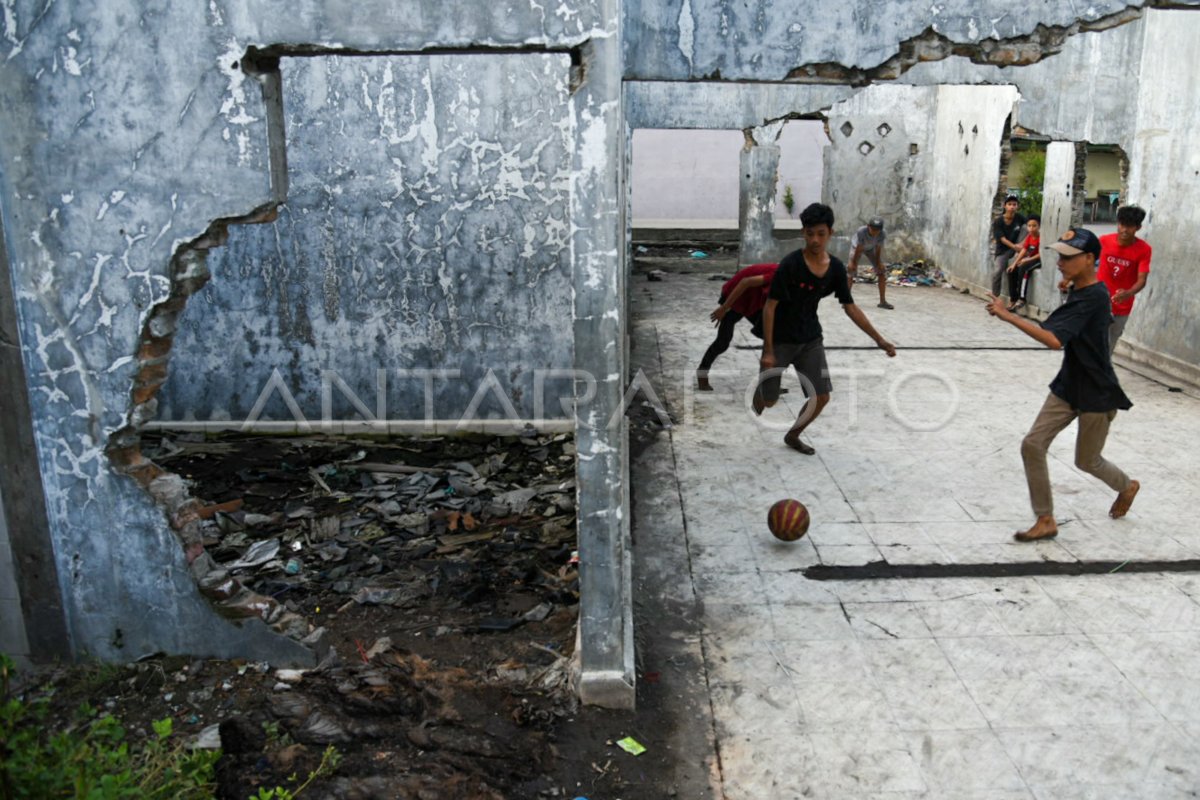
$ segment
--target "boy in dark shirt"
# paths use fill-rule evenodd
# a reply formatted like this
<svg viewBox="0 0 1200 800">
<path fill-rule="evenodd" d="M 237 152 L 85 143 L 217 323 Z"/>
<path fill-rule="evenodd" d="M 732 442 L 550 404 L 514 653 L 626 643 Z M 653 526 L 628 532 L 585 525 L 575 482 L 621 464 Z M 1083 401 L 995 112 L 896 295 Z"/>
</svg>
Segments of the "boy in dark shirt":
<svg viewBox="0 0 1200 800">
<path fill-rule="evenodd" d="M 998 296 L 1002 293 L 1003 280 L 1008 270 L 1009 263 L 1020 249 L 1019 243 L 1022 237 L 1026 220 L 1017 210 L 1020 202 L 1018 196 L 1010 194 L 1005 198 L 1003 213 L 994 220 L 992 227 L 992 237 L 995 243 L 993 272 L 991 278 L 992 294 Z"/>
<path fill-rule="evenodd" d="M 764 345 L 760 363 L 762 372 L 753 402 L 755 413 L 776 404 L 780 391 L 780 368 L 790 363 L 800 377 L 808 399 L 784 440 L 788 446 L 809 456 L 816 450 L 800 440 L 800 434 L 821 412 L 828 403 L 832 385 L 829 377 L 817 309 L 821 299 L 830 294 L 836 295 L 848 317 L 891 357 L 895 356 L 895 347 L 874 330 L 865 313 L 852 300 L 845 264 L 827 253 L 826 249 L 833 232 L 834 214 L 829 206 L 814 202 L 800 213 L 806 246 L 782 259 L 776 273 L 763 312 Z"/>
<path fill-rule="evenodd" d="M 1048 347 L 1065 351 L 1061 368 L 1050 385 L 1050 393 L 1025 439 L 1021 449 L 1033 510 L 1037 518 L 1032 528 L 1015 534 L 1017 541 L 1033 541 L 1057 536 L 1047 461 L 1047 450 L 1056 435 L 1078 418 L 1075 466 L 1101 480 L 1118 493 L 1109 513 L 1114 519 L 1126 515 L 1141 485 L 1101 456 L 1110 425 L 1118 409 L 1129 409 L 1132 404 L 1120 388 L 1107 345 L 1112 310 L 1107 288 L 1097 279 L 1096 262 L 1102 250 L 1098 238 L 1089 230 L 1078 228 L 1066 231 L 1061 240 L 1048 247 L 1058 253 L 1058 270 L 1073 289 L 1067 300 L 1041 324 L 1018 316 L 1007 308 L 1001 299 L 991 294 L 987 310 Z"/>
</svg>

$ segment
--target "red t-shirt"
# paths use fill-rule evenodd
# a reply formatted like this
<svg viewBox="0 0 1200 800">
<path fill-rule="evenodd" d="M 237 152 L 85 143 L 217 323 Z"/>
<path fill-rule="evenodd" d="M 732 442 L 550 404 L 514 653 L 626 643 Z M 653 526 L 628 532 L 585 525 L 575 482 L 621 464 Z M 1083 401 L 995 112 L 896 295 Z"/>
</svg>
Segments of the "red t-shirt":
<svg viewBox="0 0 1200 800">
<path fill-rule="evenodd" d="M 1040 249 L 1040 234 L 1037 236 L 1026 236 L 1024 241 L 1025 245 L 1019 257 L 1038 256 Z M 1038 258 L 1040 262 L 1040 255 Z"/>
<path fill-rule="evenodd" d="M 742 293 L 730 308 L 734 311 L 747 317 L 761 310 L 765 304 L 770 287 L 771 281 L 778 267 L 778 263 L 762 263 L 748 266 L 735 273 L 733 277 L 722 286 L 721 295 L 726 298 L 732 295 L 735 288 L 742 279 L 764 275 L 764 284 L 760 287 L 751 288 Z"/>
<path fill-rule="evenodd" d="M 1152 248 L 1147 242 L 1137 237 L 1131 246 L 1123 247 L 1118 244 L 1118 234 L 1112 233 L 1100 237 L 1101 250 L 1098 277 L 1107 286 L 1111 298 L 1117 291 L 1131 288 L 1136 282 L 1139 274 L 1149 273 Z M 1131 298 L 1122 303 L 1114 303 L 1112 309 L 1114 316 L 1125 316 L 1131 313 L 1134 300 Z"/>
</svg>

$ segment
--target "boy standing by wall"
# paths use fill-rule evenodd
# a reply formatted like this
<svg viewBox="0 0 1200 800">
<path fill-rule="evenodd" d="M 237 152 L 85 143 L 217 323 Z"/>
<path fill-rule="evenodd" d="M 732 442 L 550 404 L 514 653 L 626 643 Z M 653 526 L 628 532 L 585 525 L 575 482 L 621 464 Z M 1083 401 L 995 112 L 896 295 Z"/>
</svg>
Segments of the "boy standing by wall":
<svg viewBox="0 0 1200 800">
<path fill-rule="evenodd" d="M 758 414 L 778 401 L 781 380 L 776 368 L 791 364 L 801 379 L 808 397 L 794 425 L 784 437 L 785 444 L 806 455 L 815 454 L 815 448 L 800 440 L 800 435 L 828 403 L 832 385 L 829 374 L 817 311 L 820 300 L 831 293 L 836 295 L 848 317 L 892 358 L 896 348 L 875 330 L 864 313 L 853 301 L 846 267 L 840 260 L 829 255 L 826 248 L 833 234 L 834 214 L 829 206 L 814 202 L 800 213 L 805 242 L 804 248 L 788 255 L 780 263 L 763 310 L 764 345 L 761 360 L 760 384 L 754 395 L 754 411 Z"/>
<path fill-rule="evenodd" d="M 1152 248 L 1148 243 L 1136 236 L 1146 215 L 1145 211 L 1137 206 L 1123 206 L 1117 212 L 1117 232 L 1100 237 L 1101 250 L 1099 270 L 1099 278 L 1107 287 L 1111 297 L 1113 321 L 1109 331 L 1109 348 L 1112 353 L 1122 334 L 1133 306 L 1135 296 L 1145 287 L 1150 269 Z"/>
<path fill-rule="evenodd" d="M 1011 194 L 1005 197 L 1003 213 L 994 220 L 992 228 L 992 236 L 995 243 L 993 269 L 991 280 L 991 290 L 993 295 L 1000 296 L 1003 289 L 1003 280 L 1011 260 L 1020 249 L 1019 242 L 1022 237 L 1026 219 L 1017 212 L 1019 205 L 1019 197 Z"/>
</svg>

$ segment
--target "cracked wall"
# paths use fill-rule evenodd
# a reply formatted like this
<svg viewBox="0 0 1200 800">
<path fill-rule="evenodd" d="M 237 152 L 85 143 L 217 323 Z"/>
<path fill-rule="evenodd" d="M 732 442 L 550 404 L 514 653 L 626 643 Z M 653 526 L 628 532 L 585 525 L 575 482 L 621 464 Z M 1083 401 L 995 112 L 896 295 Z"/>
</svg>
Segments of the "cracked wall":
<svg viewBox="0 0 1200 800">
<path fill-rule="evenodd" d="M 306 419 L 315 423 L 326 413 L 339 420 L 364 418 L 343 392 L 343 385 L 378 417 L 377 372 L 384 371 L 383 411 L 390 420 L 460 419 L 492 371 L 508 405 L 488 390 L 478 415 L 533 418 L 535 373 L 572 367 L 572 340 L 557 334 L 571 314 L 569 167 L 573 133 L 567 108 L 570 59 L 567 53 L 434 56 L 329 56 L 281 59 L 290 190 L 276 220 L 264 225 L 232 228 L 226 245 L 211 252 L 207 263 L 214 279 L 188 305 L 176 337 L 171 368 L 178 378 L 165 384 L 159 421 L 247 420 L 276 371 Z M 570 391 L 560 378 L 545 382 L 547 414 L 564 416 L 558 397 Z M 277 391 L 255 417 L 291 421 L 293 414 Z M 425 380 L 412 373 L 423 369 L 460 373 L 431 381 L 432 404 L 426 409 Z M 336 389 L 323 389 L 325 371 L 337 375 Z"/>
<path fill-rule="evenodd" d="M 158 651 L 265 658 L 296 658 L 295 649 L 275 644 L 260 625 L 227 625 L 199 595 L 179 538 L 167 523 L 165 511 L 136 481 L 114 471 L 104 451 L 113 434 L 144 423 L 158 399 L 150 389 L 175 365 L 138 359 L 151 313 L 170 299 L 174 258 L 194 246 L 215 220 L 241 217 L 276 202 L 267 118 L 260 85 L 239 64 L 248 47 L 277 45 L 325 53 L 377 51 L 408 55 L 458 48 L 514 55 L 539 68 L 553 61 L 556 78 L 537 84 L 548 96 L 531 98 L 527 87 L 513 93 L 489 76 L 476 75 L 479 94 L 500 108 L 509 96 L 522 96 L 531 114 L 514 118 L 511 142 L 522 141 L 521 126 L 530 122 L 531 142 L 553 184 L 544 194 L 563 204 L 563 129 L 575 131 L 581 118 L 601 134 L 598 169 L 608 172 L 604 134 L 612 115 L 594 94 L 583 105 L 562 99 L 571 48 L 615 35 L 615 14 L 603 4 L 562 2 L 513 8 L 482 2 L 211 2 L 201 6 L 150 9 L 128 0 L 86 8 L 12 0 L 4 2 L 0 49 L 0 105 L 9 110 L 0 142 L 0 207 L 10 258 L 23 360 L 27 369 L 35 445 L 23 457 L 36 460 L 46 494 L 49 545 L 56 559 L 71 652 L 123 660 Z M 574 265 L 565 260 L 561 219 L 518 241 L 549 245 L 526 263 L 508 262 L 528 285 L 538 271 L 560 275 L 559 284 L 513 312 L 507 323 L 515 328 L 528 319 L 555 326 L 547 360 L 570 365 L 574 290 Z M 571 205 L 572 230 L 577 234 L 617 205 L 614 188 L 589 185 Z M 471 305 L 495 303 L 497 286 L 462 297 L 462 344 L 472 345 L 471 324 L 489 319 Z M 616 274 L 616 249 L 607 245 L 595 256 L 585 240 L 568 251 L 591 259 L 590 269 Z M 597 459 L 589 486 L 619 492 L 622 481 L 606 458 Z M 554 110 L 556 129 L 539 127 L 543 105 Z M 479 229 L 515 219 L 502 214 L 480 220 Z M 615 449 L 602 435 L 588 447 Z M 510 70 L 502 71 L 513 84 L 525 84 Z M 236 261 L 232 270 L 258 270 Z M 329 307 L 318 290 L 320 314 Z M 597 393 L 607 401 L 620 389 Z M 597 292 L 610 284 L 593 280 Z"/>
<path fill-rule="evenodd" d="M 1145 235 L 1156 245 L 1153 293 L 1140 300 L 1126 337 L 1167 358 L 1200 364 L 1197 294 L 1186 246 L 1199 206 L 1196 155 L 1184 133 L 1196 127 L 1198 1 L 1165 3 L 1049 0 L 1030 10 L 1002 0 L 819 4 L 799 0 L 511 3 L 426 0 L 256 0 L 148 8 L 129 0 L 85 8 L 28 0 L 1 0 L 0 101 L 8 112 L 0 145 L 0 209 L 8 250 L 36 444 L 52 544 L 74 652 L 124 659 L 159 650 L 210 652 L 262 645 L 252 629 L 215 626 L 163 511 L 135 481 L 113 472 L 103 449 L 113 433 L 130 425 L 142 335 L 152 309 L 169 299 L 173 259 L 219 220 L 240 217 L 279 200 L 262 89 L 238 64 L 249 46 L 319 56 L 307 69 L 342 52 L 394 57 L 510 57 L 554 73 L 531 104 L 540 133 L 506 140 L 527 148 L 550 137 L 542 155 L 557 152 L 561 125 L 569 126 L 566 246 L 533 236 L 559 255 L 518 268 L 569 272 L 569 291 L 532 299 L 519 279 L 509 293 L 531 324 L 556 331 L 546 363 L 567 362 L 598 377 L 596 399 L 578 424 L 581 547 L 586 550 L 581 624 L 586 693 L 631 702 L 632 631 L 625 620 L 628 574 L 624 431 L 605 428 L 626 380 L 623 270 L 625 127 L 764 128 L 790 116 L 823 114 L 875 81 L 939 88 L 935 107 L 911 110 L 925 119 L 887 117 L 891 138 L 933 126 L 931 145 L 905 175 L 928 176 L 898 202 L 940 265 L 968 276 L 982 269 L 996 170 L 978 174 L 979 207 L 946 212 L 953 151 L 960 120 L 975 117 L 991 128 L 1004 116 L 1061 142 L 1100 141 L 1118 144 L 1130 157 L 1129 199 L 1151 209 Z M 234 229 L 229 253 L 214 256 L 219 280 L 242 282 L 209 286 L 189 301 L 184 328 L 221 310 L 241 311 L 264 355 L 322 359 L 319 339 L 255 314 L 280 302 L 266 288 L 289 286 L 291 323 L 299 317 L 301 281 L 310 287 L 302 307 L 335 350 L 352 315 L 353 277 L 324 270 L 325 230 L 353 222 L 369 201 L 322 195 L 338 160 L 326 159 L 298 190 L 325 203 L 309 209 L 322 223 L 302 226 L 295 203 L 272 228 Z M 190 362 L 211 384 L 215 402 L 168 387 L 162 400 L 174 416 L 241 412 L 248 399 L 211 375 L 220 358 L 210 352 Z M 283 279 L 283 260 L 251 262 L 278 235 L 314 257 Z M 487 322 L 493 295 L 465 293 L 456 311 Z M 231 322 L 213 332 L 245 359 L 252 347 Z M 430 319 L 450 320 L 448 294 L 425 287 Z M 560 202 L 557 188 L 513 209 L 535 214 Z M 484 80 L 480 113 L 511 96 Z M 530 341 L 486 341 L 524 358 Z M 514 224 L 501 210 L 463 225 Z M 388 349 L 373 338 L 356 340 L 375 359 Z M 327 84 L 351 91 L 354 75 L 333 74 Z M 548 163 L 520 174 L 563 175 L 563 167 Z M 563 96 L 561 76 L 574 68 L 577 89 Z M 287 363 L 309 393 L 311 370 Z M 442 224 L 450 209 L 430 200 L 429 214 Z M 948 236 L 966 238 L 961 253 L 942 249 Z M 363 394 L 372 383 L 360 373 L 353 388 Z M 378 124 L 359 115 L 376 142 Z M 380 314 L 395 307 L 371 297 Z M 559 66 L 574 51 L 580 64 Z M 838 211 L 845 221 L 866 211 Z"/>
</svg>

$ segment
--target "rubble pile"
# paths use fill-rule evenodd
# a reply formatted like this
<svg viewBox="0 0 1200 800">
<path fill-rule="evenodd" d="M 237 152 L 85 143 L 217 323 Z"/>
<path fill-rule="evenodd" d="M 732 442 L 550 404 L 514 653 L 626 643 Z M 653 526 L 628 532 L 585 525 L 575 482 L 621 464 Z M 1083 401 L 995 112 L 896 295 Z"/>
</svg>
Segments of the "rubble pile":
<svg viewBox="0 0 1200 800">
<path fill-rule="evenodd" d="M 946 284 L 945 274 L 938 268 L 932 260 L 918 259 L 913 261 L 903 262 L 894 262 L 887 265 L 887 283 L 891 285 L 912 287 L 917 286 L 936 286 Z M 861 263 L 858 272 L 857 282 L 876 284 L 876 276 L 868 263 L 865 268 Z"/>
<path fill-rule="evenodd" d="M 544 760 L 553 756 L 552 731 L 575 707 L 571 658 L 578 606 L 578 556 L 575 550 L 575 453 L 570 435 L 505 437 L 477 436 L 374 440 L 339 437 L 266 437 L 179 435 L 145 436 L 142 452 L 185 482 L 192 496 L 203 499 L 203 558 L 211 563 L 199 582 L 223 614 L 288 617 L 290 627 L 322 656 L 316 670 L 271 670 L 266 665 L 242 664 L 234 678 L 218 666 L 183 668 L 172 681 L 170 713 L 188 721 L 199 741 L 222 748 L 219 796 L 237 797 L 319 764 L 324 747 L 335 746 L 343 759 L 335 774 L 305 792 L 328 797 L 539 797 L 550 785 Z M 204 692 L 186 691 L 196 681 Z"/>
<path fill-rule="evenodd" d="M 229 615 L 259 615 L 262 596 L 274 600 L 286 611 L 313 620 L 352 603 L 412 608 L 437 596 L 447 605 L 477 610 L 511 586 L 520 586 L 519 598 L 507 592 L 501 605 L 488 608 L 472 623 L 483 630 L 504 630 L 578 602 L 577 574 L 574 558 L 574 450 L 569 435 L 558 436 L 414 439 L 392 444 L 331 438 L 240 438 L 220 440 L 188 435 L 143 441 L 143 449 L 156 463 L 182 476 L 209 505 L 203 546 L 214 565 L 200 577 L 201 588 Z M 297 630 L 298 638 L 313 639 L 318 629 Z M 241 604 L 236 593 L 241 586 L 250 590 Z"/>
</svg>

